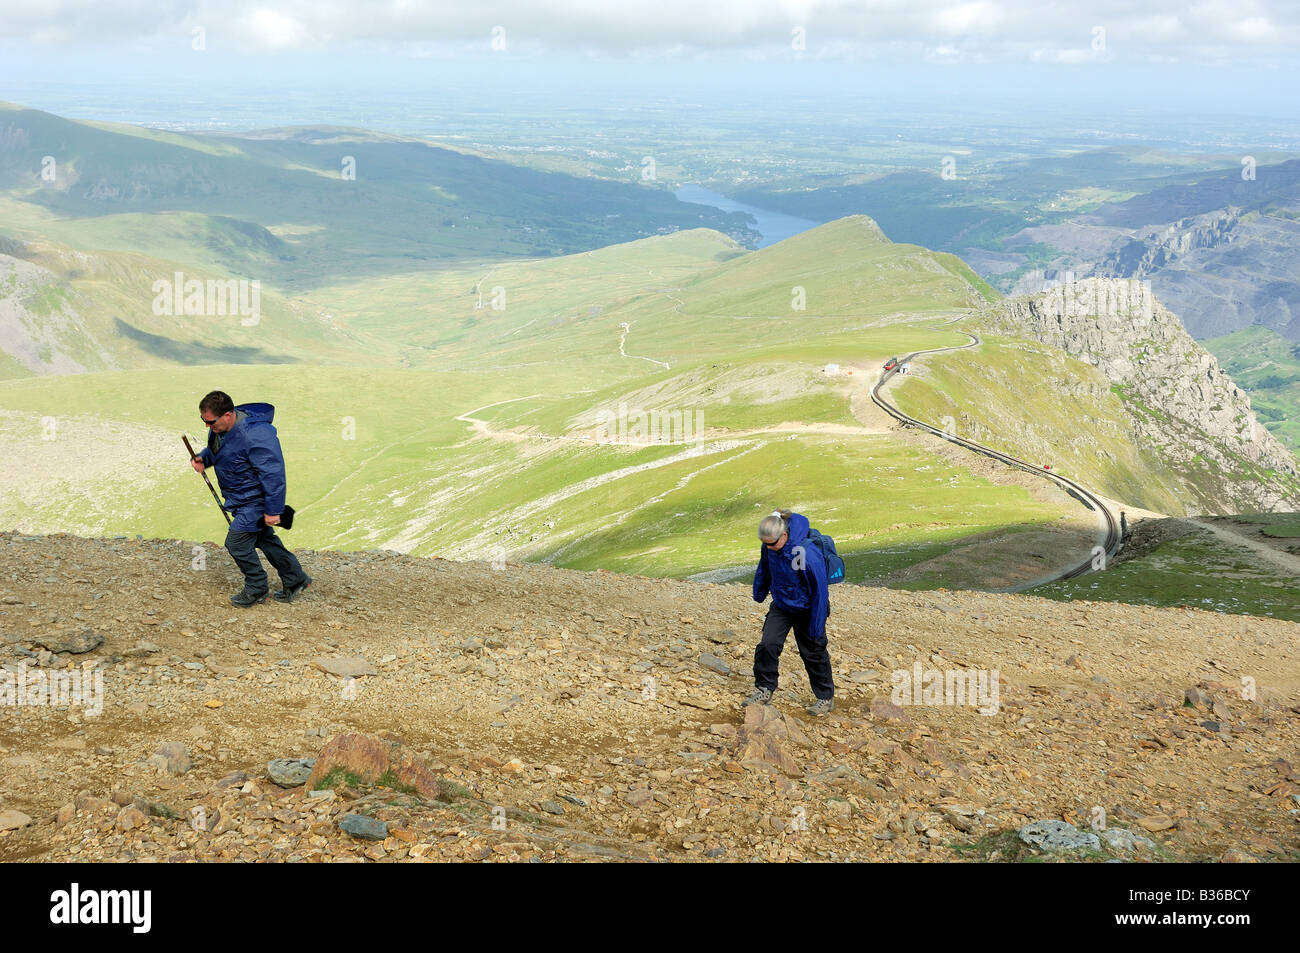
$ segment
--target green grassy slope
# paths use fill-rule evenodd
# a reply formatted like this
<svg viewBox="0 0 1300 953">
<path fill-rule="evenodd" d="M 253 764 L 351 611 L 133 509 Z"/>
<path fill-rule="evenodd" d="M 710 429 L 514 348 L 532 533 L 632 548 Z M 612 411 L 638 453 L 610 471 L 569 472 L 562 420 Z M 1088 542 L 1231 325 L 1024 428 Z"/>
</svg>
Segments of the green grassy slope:
<svg viewBox="0 0 1300 953">
<path fill-rule="evenodd" d="M 1058 600 L 1114 601 L 1157 606 L 1184 606 L 1209 611 L 1280 618 L 1300 622 L 1300 595 L 1294 577 L 1262 561 L 1246 546 L 1231 546 L 1209 531 L 1195 527 L 1101 573 L 1037 587 L 1030 593 Z M 1262 513 L 1253 518 L 1267 519 Z"/>
<path fill-rule="evenodd" d="M 290 463 L 291 500 L 302 514 L 292 536 L 301 545 L 332 548 L 387 547 L 464 558 L 541 559 L 581 567 L 675 576 L 748 565 L 757 516 L 777 505 L 793 505 L 837 537 L 853 578 L 874 577 L 940 552 L 967 535 L 1032 529 L 1057 523 L 1067 510 L 1033 500 L 1021 487 L 992 485 L 912 444 L 863 426 L 853 411 L 888 355 L 960 342 L 952 327 L 936 327 L 996 299 L 996 293 L 955 257 L 888 241 L 872 219 L 853 215 L 756 252 L 700 227 L 555 258 L 529 257 L 567 246 L 598 208 L 606 223 L 588 235 L 608 236 L 643 227 L 607 210 L 630 200 L 624 191 L 577 195 L 559 178 L 520 180 L 521 201 L 482 190 L 482 157 L 455 154 L 454 159 L 426 145 L 338 130 L 281 132 L 261 138 L 184 137 L 56 122 L 44 133 L 65 135 L 68 181 L 44 190 L 21 177 L 0 204 L 9 252 L 49 273 L 23 307 L 53 314 L 60 307 L 101 351 L 68 335 L 87 368 L 126 368 L 72 377 L 17 377 L 0 385 L 1 432 L 26 466 L 0 470 L 0 526 L 220 539 L 224 528 L 201 482 L 188 468 L 178 438 L 197 431 L 197 397 L 215 387 L 241 400 L 270 400 Z M 1010 339 L 988 339 L 972 373 L 969 354 L 928 358 L 897 400 L 922 419 L 959 421 L 957 431 L 1009 433 L 1057 467 L 1115 496 L 1157 508 L 1174 505 L 1162 464 L 1127 443 L 1122 406 L 1094 370 L 1040 346 Z M 181 267 L 198 277 L 266 274 L 262 322 L 162 319 L 148 310 L 153 280 Z M 621 408 L 696 421 L 698 439 L 675 445 L 597 442 L 598 423 Z M 157 161 L 147 190 L 125 192 L 124 170 L 142 154 Z M 333 164 L 342 149 L 358 157 L 358 183 L 341 182 Z M 375 170 L 356 207 L 338 202 L 339 190 L 362 184 L 362 171 Z M 470 218 L 429 226 L 434 209 L 470 209 Z M 518 215 L 551 216 L 544 241 Z M 106 159 L 90 147 L 111 136 Z M 834 377 L 821 368 L 835 362 L 845 370 Z"/>
<path fill-rule="evenodd" d="M 6 473 L 6 492 L 0 495 L 0 522 L 30 529 L 92 529 L 97 532 L 218 539 L 225 528 L 199 478 L 188 469 L 178 434 L 198 431 L 196 400 L 208 387 L 225 386 L 238 398 L 275 402 L 290 475 L 290 499 L 302 514 L 290 538 L 309 546 L 339 548 L 390 547 L 469 558 L 553 559 L 562 565 L 678 575 L 750 560 L 755 520 L 773 506 L 786 503 L 811 513 L 838 538 L 853 570 L 876 546 L 943 538 L 1013 522 L 1053 522 L 1060 514 L 1015 488 L 994 487 L 932 457 L 875 434 L 856 437 L 800 435 L 710 440 L 699 448 L 602 446 L 473 438 L 455 415 L 512 394 L 509 382 L 431 371 L 256 366 L 94 374 L 10 382 L 0 385 L 0 404 L 7 408 L 6 441 L 39 454 L 61 453 L 73 469 L 79 455 L 105 452 L 83 441 L 109 418 L 123 430 L 112 450 L 119 466 L 88 494 L 74 482 L 59 493 L 40 485 L 21 498 Z M 46 416 L 57 419 L 61 436 L 43 444 L 34 431 Z M 17 421 L 29 421 L 26 435 L 13 430 Z"/>
<path fill-rule="evenodd" d="M 895 391 L 896 404 L 906 413 L 941 426 L 950 417 L 955 434 L 1058 471 L 1112 498 L 1161 512 L 1182 512 L 1177 485 L 1160 461 L 1131 443 L 1127 409 L 1100 371 L 1053 348 L 1041 344 L 993 335 L 982 335 L 983 344 L 975 349 L 925 356 L 923 368 Z"/>
<path fill-rule="evenodd" d="M 357 343 L 312 315 L 306 315 L 267 284 L 243 286 L 247 314 L 239 310 L 240 300 L 234 296 L 207 304 L 206 282 L 228 280 L 221 272 L 129 251 L 88 251 L 43 239 L 8 240 L 0 250 L 8 259 L 0 259 L 0 297 L 21 316 L 5 345 L 12 353 L 0 366 L 0 378 L 65 370 L 67 360 L 84 370 L 223 362 L 349 361 Z M 176 312 L 174 296 L 167 295 L 173 314 L 166 313 L 153 289 L 159 280 L 176 286 L 179 271 L 182 290 L 192 279 L 204 283 L 203 303 L 196 315 Z M 169 216 L 141 216 L 141 230 L 166 235 Z M 153 250 L 166 253 L 166 239 L 160 238 Z M 21 354 L 34 351 L 37 357 L 23 361 Z"/>
<path fill-rule="evenodd" d="M 0 521 L 29 527 L 92 527 L 102 532 L 218 539 L 224 526 L 180 448 L 179 432 L 198 430 L 196 398 L 212 387 L 276 404 L 300 523 L 291 536 L 302 544 L 345 548 L 384 546 L 464 557 L 549 559 L 563 565 L 678 575 L 749 563 L 753 555 L 753 525 L 760 514 L 781 503 L 806 510 L 839 539 L 853 575 L 879 570 L 875 549 L 900 542 L 924 546 L 1008 524 L 1052 524 L 1062 512 L 861 427 L 849 407 L 871 375 L 827 377 L 820 370 L 830 360 L 861 367 L 905 348 L 950 343 L 955 336 L 927 325 L 970 307 L 983 296 L 954 269 L 919 248 L 889 244 L 867 219 L 827 226 L 760 252 L 747 253 L 718 233 L 696 230 L 550 261 L 525 261 L 337 285 L 286 304 L 353 344 L 349 367 L 342 363 L 162 368 L 0 383 L 13 437 L 43 461 L 77 453 L 79 439 L 99 455 L 94 428 L 107 417 L 122 429 L 114 468 L 95 472 L 97 489 L 69 508 L 77 481 L 48 496 L 19 480 L 0 500 Z M 674 412 L 699 420 L 705 439 L 684 445 L 594 444 L 600 412 L 616 413 L 621 403 L 635 410 Z M 494 286 L 506 288 L 505 308 L 477 308 L 479 283 L 490 302 Z M 58 439 L 36 442 L 37 423 L 51 416 L 60 422 Z M 792 310 L 791 287 L 803 287 L 808 309 Z"/>
<path fill-rule="evenodd" d="M 1254 326 L 1226 335 L 1201 342 L 1218 360 L 1235 382 L 1250 393 L 1252 406 L 1260 421 L 1286 445 L 1293 449 L 1300 447 L 1300 347 L 1267 327 Z"/>
<path fill-rule="evenodd" d="M 744 231 L 744 218 L 679 202 L 664 188 L 543 172 L 397 137 L 343 129 L 286 129 L 239 137 L 158 133 L 114 124 L 75 122 L 35 110 L 0 103 L 0 123 L 8 128 L 10 147 L 0 154 L 0 187 L 13 199 L 51 214 L 62 223 L 45 235 L 64 241 L 73 229 L 96 249 L 147 252 L 165 240 L 171 260 L 265 281 L 281 289 L 314 288 L 337 274 L 380 276 L 455 261 L 561 254 L 697 225 Z M 146 216 L 161 213 L 189 215 L 166 226 L 162 235 L 150 235 Z M 0 231 L 28 238 L 22 222 L 0 217 Z M 53 182 L 40 178 L 46 156 L 55 161 Z"/>
</svg>

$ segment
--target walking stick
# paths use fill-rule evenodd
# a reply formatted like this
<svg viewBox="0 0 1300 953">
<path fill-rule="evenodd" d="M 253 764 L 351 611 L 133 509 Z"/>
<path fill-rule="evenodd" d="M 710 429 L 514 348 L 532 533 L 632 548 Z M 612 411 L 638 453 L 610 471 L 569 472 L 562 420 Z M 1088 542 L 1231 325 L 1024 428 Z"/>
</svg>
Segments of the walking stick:
<svg viewBox="0 0 1300 953">
<path fill-rule="evenodd" d="M 224 507 L 221 500 L 211 482 L 205 470 L 201 475 L 205 481 L 214 499 L 218 504 L 228 525 L 231 523 L 231 517 Z M 197 455 L 194 451 L 187 435 L 181 435 L 186 447 L 190 454 L 192 459 L 197 459 Z"/>
</svg>

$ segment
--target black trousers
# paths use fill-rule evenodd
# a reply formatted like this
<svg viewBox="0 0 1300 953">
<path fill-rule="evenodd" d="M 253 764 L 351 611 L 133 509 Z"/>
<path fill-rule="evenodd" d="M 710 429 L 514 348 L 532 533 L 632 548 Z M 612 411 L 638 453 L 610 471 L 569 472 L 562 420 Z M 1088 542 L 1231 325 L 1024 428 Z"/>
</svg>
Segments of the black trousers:
<svg viewBox="0 0 1300 953">
<path fill-rule="evenodd" d="M 813 694 L 819 699 L 830 699 L 835 694 L 827 642 L 817 642 L 810 638 L 809 631 L 811 611 L 789 612 L 773 604 L 769 608 L 763 627 L 761 640 L 755 650 L 754 677 L 756 686 L 774 691 L 778 686 L 779 659 L 788 634 L 793 627 L 798 650 L 808 675 Z"/>
<path fill-rule="evenodd" d="M 226 547 L 245 577 L 244 587 L 248 592 L 259 595 L 269 591 L 268 577 L 256 552 L 259 548 L 278 573 L 285 589 L 301 584 L 307 578 L 298 560 L 283 544 L 272 527 L 266 526 L 255 532 L 237 532 L 230 529 L 225 541 Z"/>
</svg>

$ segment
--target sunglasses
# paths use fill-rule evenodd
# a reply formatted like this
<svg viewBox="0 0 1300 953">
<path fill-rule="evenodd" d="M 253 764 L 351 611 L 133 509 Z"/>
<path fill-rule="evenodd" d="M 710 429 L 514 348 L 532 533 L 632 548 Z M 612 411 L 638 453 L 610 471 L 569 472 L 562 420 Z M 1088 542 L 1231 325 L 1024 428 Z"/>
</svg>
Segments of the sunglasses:
<svg viewBox="0 0 1300 953">
<path fill-rule="evenodd" d="M 780 538 L 771 542 L 764 542 L 764 546 L 769 549 L 777 549 L 780 542 Z"/>
<path fill-rule="evenodd" d="M 211 420 L 206 419 L 201 417 L 201 421 L 208 427 L 212 426 L 225 415 L 223 414 Z"/>
</svg>

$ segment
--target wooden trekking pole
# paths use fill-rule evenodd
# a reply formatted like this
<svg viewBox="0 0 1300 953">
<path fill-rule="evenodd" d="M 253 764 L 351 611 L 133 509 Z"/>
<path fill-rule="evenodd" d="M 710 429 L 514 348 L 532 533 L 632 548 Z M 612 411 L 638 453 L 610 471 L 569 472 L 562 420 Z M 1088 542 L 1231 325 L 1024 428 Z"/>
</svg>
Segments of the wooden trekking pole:
<svg viewBox="0 0 1300 953">
<path fill-rule="evenodd" d="M 224 507 L 220 498 L 212 484 L 205 470 L 201 475 L 205 481 L 214 499 L 218 504 L 228 525 L 231 523 L 231 517 Z M 199 459 L 192 446 L 187 435 L 182 435 L 182 439 L 192 459 Z"/>
</svg>

